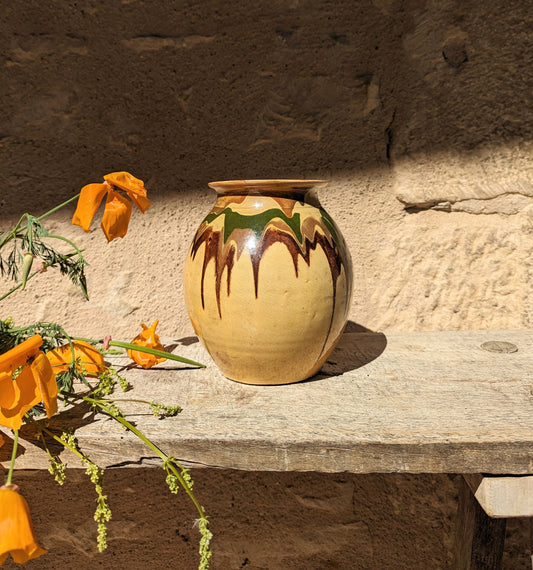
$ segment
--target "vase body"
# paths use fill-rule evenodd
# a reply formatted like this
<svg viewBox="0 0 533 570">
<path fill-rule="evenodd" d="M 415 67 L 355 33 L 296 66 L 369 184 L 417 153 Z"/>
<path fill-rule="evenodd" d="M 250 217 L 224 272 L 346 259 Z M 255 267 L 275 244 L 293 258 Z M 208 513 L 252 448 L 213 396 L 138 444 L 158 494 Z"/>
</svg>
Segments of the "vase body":
<svg viewBox="0 0 533 570">
<path fill-rule="evenodd" d="M 313 189 L 324 181 L 289 180 L 242 180 L 209 183 L 217 193 L 216 203 L 199 227 L 189 251 L 185 266 L 184 292 L 188 313 L 196 333 L 223 374 L 230 379 L 251 384 L 282 384 L 300 381 L 317 373 L 340 338 L 346 323 L 351 300 L 352 282 L 351 260 L 344 241 L 335 223 L 321 207 Z"/>
</svg>

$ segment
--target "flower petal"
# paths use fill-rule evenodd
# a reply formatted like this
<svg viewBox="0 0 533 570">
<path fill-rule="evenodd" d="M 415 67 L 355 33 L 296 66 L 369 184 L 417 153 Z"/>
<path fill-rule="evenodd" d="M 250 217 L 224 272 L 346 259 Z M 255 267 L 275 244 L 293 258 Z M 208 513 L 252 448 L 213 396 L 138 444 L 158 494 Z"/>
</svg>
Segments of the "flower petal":
<svg viewBox="0 0 533 570">
<path fill-rule="evenodd" d="M 34 335 L 8 351 L 0 355 L 0 372 L 6 372 L 13 373 L 18 367 L 26 364 L 29 357 L 37 354 L 40 346 L 42 345 L 42 337 L 39 335 Z"/>
<path fill-rule="evenodd" d="M 150 207 L 151 203 L 147 197 L 147 193 L 142 180 L 136 178 L 127 172 L 115 172 L 104 176 L 104 179 L 111 184 L 125 191 L 129 197 L 139 210 L 143 213 Z"/>
<path fill-rule="evenodd" d="M 15 401 L 16 395 L 12 374 L 10 373 L 0 373 L 0 408 L 9 408 L 13 407 Z"/>
<path fill-rule="evenodd" d="M 159 337 L 155 331 L 159 321 L 156 321 L 148 328 L 143 322 L 142 327 L 143 329 L 141 333 L 131 341 L 131 343 L 137 345 L 164 351 L 164 348 L 160 341 Z M 166 358 L 138 351 L 128 349 L 128 356 L 143 368 L 147 369 L 157 364 L 166 360 Z"/>
<path fill-rule="evenodd" d="M 49 361 L 45 354 L 41 352 L 33 361 L 30 366 L 35 380 L 40 392 L 41 396 L 48 418 L 52 417 L 56 413 L 58 408 L 57 403 L 57 393 L 58 393 L 56 377 Z"/>
<path fill-rule="evenodd" d="M 129 193 L 130 192 L 140 196 L 146 197 L 147 193 L 143 181 L 126 172 L 122 171 L 123 172 L 116 172 L 105 175 L 104 179 L 112 185 L 117 187 Z"/>
<path fill-rule="evenodd" d="M 90 224 L 105 194 L 110 190 L 110 186 L 105 183 L 95 183 L 93 184 L 89 184 L 83 187 L 78 200 L 77 207 L 72 219 L 72 224 L 81 226 L 86 232 L 90 232 Z"/>
<path fill-rule="evenodd" d="M 74 359 L 78 362 L 77 366 L 78 370 L 88 376 L 95 377 L 107 368 L 103 356 L 99 350 L 90 344 L 84 341 L 73 341 L 74 351 Z M 67 370 L 72 363 L 72 352 L 69 343 L 45 353 L 52 367 L 53 371 L 58 374 Z"/>
<path fill-rule="evenodd" d="M 13 387 L 15 392 L 15 396 L 12 407 L 0 407 L 0 425 L 16 430 L 19 429 L 22 424 L 23 417 L 26 412 L 41 401 L 41 395 L 35 380 L 32 370 L 30 366 L 26 366 L 13 382 Z"/>
<path fill-rule="evenodd" d="M 16 563 L 21 564 L 45 554 L 47 551 L 41 548 L 37 542 L 34 534 L 34 530 L 28 505 L 25 499 L 16 491 L 11 488 L 4 487 L 0 489 L 0 564 L 10 553 Z"/>
<path fill-rule="evenodd" d="M 150 207 L 151 203 L 148 198 L 134 193 L 130 191 L 126 191 L 129 197 L 139 210 L 143 213 Z"/>
<path fill-rule="evenodd" d="M 107 197 L 104 214 L 102 219 L 101 226 L 108 241 L 109 242 L 116 238 L 125 236 L 127 232 L 132 210 L 131 203 L 124 197 L 114 190 L 110 190 Z"/>
</svg>

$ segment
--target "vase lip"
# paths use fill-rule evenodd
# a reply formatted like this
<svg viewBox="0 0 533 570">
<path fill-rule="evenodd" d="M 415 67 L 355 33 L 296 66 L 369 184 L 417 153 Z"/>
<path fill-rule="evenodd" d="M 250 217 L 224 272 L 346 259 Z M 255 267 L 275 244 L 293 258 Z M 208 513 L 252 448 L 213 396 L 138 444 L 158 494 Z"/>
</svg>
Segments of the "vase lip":
<svg viewBox="0 0 533 570">
<path fill-rule="evenodd" d="M 277 192 L 292 192 L 297 191 L 304 192 L 314 187 L 327 184 L 328 180 L 318 179 L 252 179 L 250 180 L 231 180 L 210 182 L 208 186 L 216 191 L 220 194 L 224 194 L 233 192 L 252 191 L 258 191 L 273 190 Z"/>
</svg>

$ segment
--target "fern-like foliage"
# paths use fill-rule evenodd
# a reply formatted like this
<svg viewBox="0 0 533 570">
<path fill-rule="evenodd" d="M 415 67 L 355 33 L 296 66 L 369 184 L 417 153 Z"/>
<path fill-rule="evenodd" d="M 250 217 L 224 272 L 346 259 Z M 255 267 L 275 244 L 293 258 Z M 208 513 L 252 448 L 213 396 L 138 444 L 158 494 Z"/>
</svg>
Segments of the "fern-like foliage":
<svg viewBox="0 0 533 570">
<path fill-rule="evenodd" d="M 80 287 L 85 297 L 88 298 L 85 271 L 86 262 L 81 251 L 71 241 L 64 237 L 50 234 L 42 224 L 39 219 L 29 214 L 24 214 L 13 230 L 5 232 L 0 236 L 0 274 L 15 282 L 19 282 L 25 254 L 31 254 L 40 260 L 44 268 L 58 268 L 61 274 L 68 276 L 72 283 Z M 58 251 L 49 244 L 53 240 L 59 240 L 67 243 L 75 250 L 65 254 Z"/>
</svg>

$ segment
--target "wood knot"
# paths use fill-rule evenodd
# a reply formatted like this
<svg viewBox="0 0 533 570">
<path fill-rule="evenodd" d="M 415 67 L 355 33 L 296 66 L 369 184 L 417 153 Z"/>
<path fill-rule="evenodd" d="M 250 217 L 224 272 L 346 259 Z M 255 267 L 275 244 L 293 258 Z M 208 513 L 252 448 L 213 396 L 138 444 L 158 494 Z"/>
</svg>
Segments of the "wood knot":
<svg viewBox="0 0 533 570">
<path fill-rule="evenodd" d="M 482 349 L 490 352 L 501 353 L 513 353 L 518 351 L 518 347 L 514 344 L 509 342 L 503 341 L 488 341 L 480 345 Z"/>
</svg>

